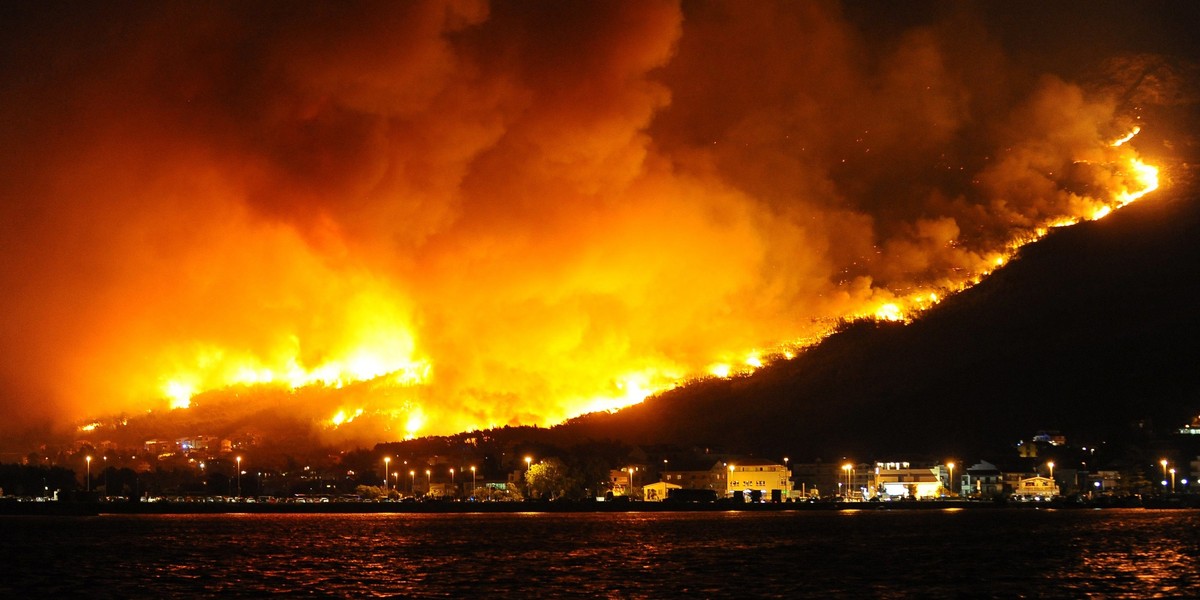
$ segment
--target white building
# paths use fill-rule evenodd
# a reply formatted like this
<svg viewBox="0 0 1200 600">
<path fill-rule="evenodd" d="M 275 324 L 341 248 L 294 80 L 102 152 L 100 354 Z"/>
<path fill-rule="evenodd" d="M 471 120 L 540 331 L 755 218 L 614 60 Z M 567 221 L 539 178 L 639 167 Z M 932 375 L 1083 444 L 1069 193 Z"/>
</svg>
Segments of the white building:
<svg viewBox="0 0 1200 600">
<path fill-rule="evenodd" d="M 894 500 L 906 498 L 919 499 L 928 499 L 938 497 L 943 489 L 945 483 L 942 476 L 942 467 L 913 467 L 907 462 L 888 462 L 886 463 L 877 463 L 875 476 L 876 480 L 876 486 L 885 500 Z"/>
</svg>

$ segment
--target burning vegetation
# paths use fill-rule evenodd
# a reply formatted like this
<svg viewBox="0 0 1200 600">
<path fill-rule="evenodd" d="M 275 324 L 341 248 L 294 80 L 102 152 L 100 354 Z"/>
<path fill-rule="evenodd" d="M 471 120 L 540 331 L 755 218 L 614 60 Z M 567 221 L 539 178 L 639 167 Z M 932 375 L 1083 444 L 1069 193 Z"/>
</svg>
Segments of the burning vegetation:
<svg viewBox="0 0 1200 600">
<path fill-rule="evenodd" d="M 802 351 L 848 319 L 906 320 L 987 276 L 1055 227 L 1102 218 L 1159 187 L 1159 171 L 1138 150 L 1140 131 L 1154 128 L 1129 101 L 1131 88 L 1092 90 L 1010 60 L 981 17 L 959 9 L 907 27 L 873 23 L 824 3 L 676 4 L 670 2 L 509 4 L 428 1 L 382 5 L 169 5 L 123 14 L 119 7 L 97 6 L 64 19 L 30 8 L 2 25 L 6 103 L 0 168 L 7 174 L 0 228 L 9 260 L 0 269 L 5 294 L 0 394 L 32 419 L 76 420 L 123 412 L 183 410 L 214 394 L 243 403 L 284 402 L 331 441 L 393 439 L 509 424 L 551 424 L 581 413 L 617 409 L 695 378 L 739 376 Z"/>
</svg>

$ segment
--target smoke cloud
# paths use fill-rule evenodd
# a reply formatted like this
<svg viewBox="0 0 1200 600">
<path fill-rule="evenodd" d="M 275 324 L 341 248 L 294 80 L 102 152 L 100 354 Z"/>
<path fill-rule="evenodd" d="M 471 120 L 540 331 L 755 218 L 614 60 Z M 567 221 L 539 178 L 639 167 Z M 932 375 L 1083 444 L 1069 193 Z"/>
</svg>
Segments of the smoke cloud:
<svg viewBox="0 0 1200 600">
<path fill-rule="evenodd" d="M 896 20 L 829 3 L 489 2 L 449 0 L 394 3 L 180 3 L 6 6 L 0 24 L 0 406 L 7 428 L 184 405 L 193 394 L 212 390 L 253 400 L 255 386 L 325 386 L 331 393 L 295 395 L 296 409 L 320 428 L 359 426 L 357 433 L 328 433 L 373 440 L 514 423 L 550 424 L 582 412 L 622 406 L 689 378 L 744 369 L 813 340 L 839 319 L 920 307 L 913 298 L 955 291 L 1007 257 L 1013 243 L 1056 221 L 1087 219 L 1136 182 L 1123 165 L 1133 149 L 1108 145 L 1137 123 L 1117 88 L 1095 93 L 1007 58 L 1004 40 L 967 6 L 925 11 Z"/>
</svg>

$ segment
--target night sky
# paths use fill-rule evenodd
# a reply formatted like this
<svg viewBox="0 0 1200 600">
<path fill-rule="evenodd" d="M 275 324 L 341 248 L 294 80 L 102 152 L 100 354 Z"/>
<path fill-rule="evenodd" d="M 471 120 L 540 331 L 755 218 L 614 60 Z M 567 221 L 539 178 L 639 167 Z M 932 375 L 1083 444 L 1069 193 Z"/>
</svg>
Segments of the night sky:
<svg viewBox="0 0 1200 600">
<path fill-rule="evenodd" d="M 841 318 L 906 318 L 1005 264 L 1015 248 L 1055 225 L 1097 218 L 1148 188 L 1143 165 L 1169 165 L 1193 135 L 1156 118 L 1194 106 L 1196 2 L 979 3 L 639 2 L 484 2 L 450 1 L 369 3 L 4 3 L 0 13 L 0 433 L 182 406 L 236 396 L 249 407 L 273 390 L 318 386 L 328 393 L 289 395 L 290 409 L 331 439 L 380 440 L 506 424 L 551 424 L 584 412 L 624 406 L 693 378 L 749 372 L 826 334 Z"/>
</svg>

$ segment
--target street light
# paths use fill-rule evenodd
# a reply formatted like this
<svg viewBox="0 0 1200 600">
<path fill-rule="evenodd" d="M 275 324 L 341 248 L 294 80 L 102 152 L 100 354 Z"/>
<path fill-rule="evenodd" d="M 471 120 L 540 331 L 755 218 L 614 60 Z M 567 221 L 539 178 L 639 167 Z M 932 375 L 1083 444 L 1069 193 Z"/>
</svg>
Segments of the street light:
<svg viewBox="0 0 1200 600">
<path fill-rule="evenodd" d="M 476 467 L 471 465 L 470 469 L 472 473 L 472 479 L 471 498 L 473 499 L 475 498 L 476 482 Z"/>
<path fill-rule="evenodd" d="M 1053 461 L 1049 461 L 1047 465 L 1049 469 L 1049 476 L 1053 484 L 1054 478 L 1054 473 L 1053 473 L 1055 465 Z"/>
<path fill-rule="evenodd" d="M 425 472 L 427 477 L 427 486 L 426 495 L 428 496 L 432 492 L 431 475 L 431 470 L 426 468 Z"/>
<path fill-rule="evenodd" d="M 1171 490 L 1174 494 L 1176 488 L 1175 483 L 1176 469 L 1172 467 L 1169 471 L 1171 478 Z"/>
<path fill-rule="evenodd" d="M 528 478 L 528 472 L 530 468 L 532 457 L 530 456 L 525 456 L 524 461 L 526 465 L 525 486 L 525 499 L 528 500 L 530 490 Z"/>
<path fill-rule="evenodd" d="M 628 495 L 631 500 L 634 496 L 635 491 L 634 474 L 636 470 L 634 467 L 627 467 L 628 472 L 630 481 L 630 487 Z"/>
<path fill-rule="evenodd" d="M 410 470 L 410 496 L 415 497 L 415 470 Z"/>
<path fill-rule="evenodd" d="M 1168 460 L 1164 458 L 1160 460 L 1160 465 L 1162 466 L 1163 472 L 1163 476 L 1164 480 L 1166 479 L 1167 475 L 1167 470 Z"/>
<path fill-rule="evenodd" d="M 87 466 L 87 472 L 86 491 L 90 492 L 90 465 L 92 461 L 92 456 L 89 455 L 85 458 Z"/>
<path fill-rule="evenodd" d="M 949 471 L 948 484 L 949 492 L 952 497 L 954 494 L 954 479 L 953 475 L 955 464 L 953 461 L 946 463 Z"/>
<path fill-rule="evenodd" d="M 241 466 L 242 460 L 241 456 L 236 456 L 237 468 L 237 483 L 238 497 L 240 498 L 242 495 L 242 491 L 240 481 L 240 476 L 242 472 Z"/>
<path fill-rule="evenodd" d="M 848 498 L 850 491 L 852 485 L 851 474 L 852 465 L 848 463 L 842 467 L 846 474 L 846 491 L 843 497 Z M 840 488 L 840 482 L 839 485 Z"/>
<path fill-rule="evenodd" d="M 456 498 L 457 494 L 456 492 L 455 473 L 455 469 L 450 467 L 449 472 L 451 476 L 452 483 L 452 487 L 451 489 L 452 493 Z"/>
<path fill-rule="evenodd" d="M 735 465 L 730 464 L 728 467 L 729 475 L 727 481 L 727 491 L 731 497 L 733 493 L 733 481 L 732 479 L 735 468 Z"/>
<path fill-rule="evenodd" d="M 384 457 L 384 462 L 385 466 L 384 473 L 385 493 L 387 491 L 389 486 L 388 479 L 390 468 L 391 457 Z"/>
</svg>

